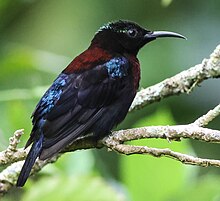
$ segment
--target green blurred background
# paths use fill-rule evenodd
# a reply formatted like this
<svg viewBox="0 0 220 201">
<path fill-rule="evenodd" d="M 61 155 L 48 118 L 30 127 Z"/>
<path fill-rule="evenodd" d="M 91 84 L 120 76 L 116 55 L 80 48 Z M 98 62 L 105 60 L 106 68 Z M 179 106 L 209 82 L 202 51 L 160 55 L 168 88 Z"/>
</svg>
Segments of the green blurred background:
<svg viewBox="0 0 220 201">
<path fill-rule="evenodd" d="M 61 1 L 47 0 L 0 0 L 0 150 L 6 149 L 8 143 L 8 139 L 16 129 L 25 128 L 25 134 L 22 138 L 20 146 L 24 145 L 31 129 L 31 114 L 40 98 L 51 83 L 62 70 L 74 57 L 87 48 L 96 30 L 105 23 L 112 20 L 125 19 L 135 21 L 143 26 L 152 30 L 168 30 L 178 32 L 186 36 L 189 40 L 164 39 L 158 40 L 144 47 L 139 54 L 142 70 L 141 87 L 147 87 L 190 67 L 198 63 L 212 52 L 219 42 L 220 30 L 220 1 L 216 0 L 205 1 L 149 0 L 108 0 L 65 0 Z M 183 165 L 176 161 L 165 158 L 156 159 L 150 156 L 120 156 L 104 149 L 102 150 L 88 150 L 65 154 L 55 164 L 49 165 L 41 172 L 29 180 L 23 189 L 13 189 L 2 200 L 7 201 L 19 200 L 24 201 L 50 201 L 54 200 L 67 201 L 143 201 L 147 200 L 152 201 L 220 201 L 220 168 L 202 168 Z M 191 122 L 219 103 L 219 80 L 209 80 L 204 83 L 191 94 L 172 97 L 138 111 L 128 114 L 127 119 L 116 129 L 129 128 L 150 125 L 186 124 Z M 174 142 L 170 143 L 158 140 L 140 140 L 132 143 L 158 147 L 169 147 L 177 151 L 210 158 L 220 158 L 220 145 L 209 145 L 195 141 Z M 216 119 L 209 127 L 219 129 L 220 119 Z"/>
</svg>

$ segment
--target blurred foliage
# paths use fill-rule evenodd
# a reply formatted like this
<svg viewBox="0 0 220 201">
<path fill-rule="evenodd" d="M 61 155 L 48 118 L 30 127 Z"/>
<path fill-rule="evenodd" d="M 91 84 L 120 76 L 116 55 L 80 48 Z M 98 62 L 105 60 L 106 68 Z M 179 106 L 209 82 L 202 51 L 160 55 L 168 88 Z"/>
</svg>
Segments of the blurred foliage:
<svg viewBox="0 0 220 201">
<path fill-rule="evenodd" d="M 219 42 L 220 29 L 219 22 L 220 13 L 219 11 L 220 1 L 214 0 L 207 1 L 141 0 L 121 0 L 109 1 L 95 0 L 91 1 L 69 0 L 58 1 L 48 0 L 0 0 L 0 115 L 0 149 L 3 150 L 8 145 L 8 139 L 14 131 L 20 128 L 25 128 L 25 134 L 22 138 L 21 146 L 26 142 L 31 128 L 31 114 L 39 99 L 60 71 L 78 54 L 88 47 L 89 42 L 98 28 L 106 22 L 117 19 L 126 19 L 134 21 L 152 30 L 169 30 L 181 33 L 187 37 L 189 41 L 183 41 L 172 39 L 160 40 L 148 45 L 140 51 L 139 58 L 141 62 L 142 70 L 141 87 L 145 87 L 160 81 L 198 63 L 212 51 Z M 176 161 L 165 158 L 156 159 L 150 156 L 121 156 L 105 150 L 88 150 L 65 154 L 54 164 L 48 165 L 43 171 L 29 180 L 23 189 L 14 189 L 2 200 L 6 201 L 19 200 L 52 200 L 103 201 L 114 200 L 121 201 L 126 200 L 139 201 L 143 200 L 160 201 L 195 201 L 220 200 L 219 189 L 219 168 L 201 168 L 183 165 Z M 219 103 L 219 80 L 213 80 L 205 82 L 189 96 L 185 95 L 170 98 L 128 115 L 126 119 L 117 129 L 153 125 L 181 124 L 189 123 Z M 194 141 L 174 142 L 170 143 L 159 140 L 143 140 L 131 142 L 135 144 L 160 147 L 168 147 L 181 152 L 195 154 L 205 157 L 217 158 L 220 153 L 219 146 Z M 220 119 L 212 123 L 211 127 L 219 129 Z"/>
<path fill-rule="evenodd" d="M 148 199 L 151 200 L 169 200 L 179 189 L 183 188 L 186 182 L 187 174 L 190 174 L 185 166 L 172 160 L 168 160 L 165 158 L 156 159 L 152 157 L 147 157 L 141 155 L 137 156 L 133 156 L 125 157 L 123 156 L 121 160 L 121 170 L 122 180 L 128 187 L 129 191 L 132 195 L 133 200 L 143 201 Z M 171 125 L 175 123 L 171 114 L 168 109 L 162 108 L 164 109 L 157 110 L 153 115 L 149 117 L 143 118 L 137 122 L 134 126 L 139 127 L 151 125 L 158 125 L 162 122 L 166 125 Z M 150 147 L 164 147 L 164 148 L 168 146 L 172 149 L 183 153 L 190 150 L 186 142 L 179 143 L 175 142 L 170 143 L 163 140 L 151 140 L 139 140 L 132 142 L 132 144 L 139 145 L 146 145 Z M 161 185 L 164 184 L 169 184 L 167 185 Z M 126 168 L 126 171 L 123 169 Z"/>
</svg>

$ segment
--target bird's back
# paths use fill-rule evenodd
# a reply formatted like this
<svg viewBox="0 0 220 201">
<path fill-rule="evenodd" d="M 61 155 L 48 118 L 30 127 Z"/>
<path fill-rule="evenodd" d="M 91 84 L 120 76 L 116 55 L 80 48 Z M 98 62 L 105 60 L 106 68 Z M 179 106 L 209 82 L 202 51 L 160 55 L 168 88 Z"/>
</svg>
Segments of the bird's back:
<svg viewBox="0 0 220 201">
<path fill-rule="evenodd" d="M 92 133 L 99 138 L 108 134 L 114 126 L 120 123 L 125 117 L 136 93 L 139 81 L 139 62 L 134 58 L 120 55 L 114 56 L 95 47 L 86 51 L 77 57 L 70 64 L 58 77 L 39 102 L 33 115 L 33 130 L 30 138 L 27 144 L 28 146 L 40 134 L 39 129 L 42 129 L 44 136 L 43 147 L 40 155 L 40 159 L 44 159 L 49 158 L 79 137 Z M 93 65 L 84 58 L 88 58 L 93 61 Z"/>
</svg>

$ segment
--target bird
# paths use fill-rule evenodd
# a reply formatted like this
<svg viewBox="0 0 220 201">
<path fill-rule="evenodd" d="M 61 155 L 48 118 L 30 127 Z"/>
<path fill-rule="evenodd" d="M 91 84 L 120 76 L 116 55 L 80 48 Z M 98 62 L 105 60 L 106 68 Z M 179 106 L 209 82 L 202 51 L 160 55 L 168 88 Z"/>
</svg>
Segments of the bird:
<svg viewBox="0 0 220 201">
<path fill-rule="evenodd" d="M 126 20 L 117 20 L 106 24 L 99 28 L 87 49 L 72 60 L 70 64 L 61 72 L 40 100 L 32 114 L 32 121 L 33 127 L 29 138 L 25 146 L 25 149 L 32 144 L 17 180 L 16 187 L 22 187 L 26 183 L 36 159 L 45 160 L 53 156 L 61 151 L 67 146 L 72 143 L 78 138 L 91 134 L 98 139 L 100 139 L 110 134 L 112 129 L 125 119 L 131 104 L 139 88 L 140 74 L 140 66 L 137 54 L 142 47 L 158 38 L 167 37 L 172 37 L 186 39 L 184 36 L 178 33 L 167 31 L 151 31 L 142 27 L 134 22 Z"/>
</svg>

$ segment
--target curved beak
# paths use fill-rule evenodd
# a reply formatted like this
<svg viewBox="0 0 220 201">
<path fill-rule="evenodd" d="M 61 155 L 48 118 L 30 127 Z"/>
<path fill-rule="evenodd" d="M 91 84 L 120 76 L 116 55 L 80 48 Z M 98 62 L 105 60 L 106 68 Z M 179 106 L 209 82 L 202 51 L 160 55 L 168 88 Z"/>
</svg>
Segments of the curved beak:
<svg viewBox="0 0 220 201">
<path fill-rule="evenodd" d="M 145 35 L 144 38 L 147 39 L 153 40 L 153 39 L 165 37 L 170 37 L 181 38 L 186 40 L 188 39 L 184 36 L 180 34 L 174 32 L 164 31 L 152 31 L 154 32 L 150 32 Z"/>
</svg>

